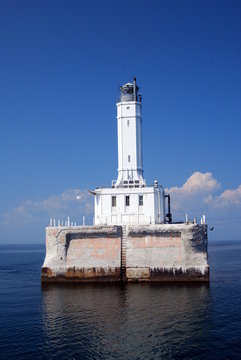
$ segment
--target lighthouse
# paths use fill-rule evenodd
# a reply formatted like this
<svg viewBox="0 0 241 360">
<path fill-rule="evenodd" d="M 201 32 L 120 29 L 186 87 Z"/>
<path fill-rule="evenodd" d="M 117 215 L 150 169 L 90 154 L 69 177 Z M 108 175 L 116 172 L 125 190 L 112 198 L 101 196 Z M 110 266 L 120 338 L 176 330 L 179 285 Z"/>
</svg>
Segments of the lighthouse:
<svg viewBox="0 0 241 360">
<path fill-rule="evenodd" d="M 152 186 L 147 186 L 146 181 L 143 176 L 142 126 L 142 98 L 136 82 L 136 78 L 134 78 L 132 83 L 127 83 L 120 87 L 120 98 L 116 104 L 117 108 L 118 149 L 118 175 L 117 180 L 113 181 L 110 188 L 98 187 L 94 191 L 90 191 L 95 197 L 95 208 L 94 225 L 144 225 L 157 224 L 171 222 L 170 205 L 170 197 L 159 184 L 157 180 L 154 181 Z"/>
<path fill-rule="evenodd" d="M 118 160 L 118 174 L 109 187 L 97 187 L 89 193 L 94 195 L 95 207 L 94 224 L 89 226 L 84 223 L 80 226 L 71 224 L 69 220 L 64 225 L 51 220 L 46 229 L 46 256 L 42 267 L 41 282 L 119 282 L 123 283 L 140 281 L 150 282 L 209 281 L 209 269 L 207 251 L 207 225 L 203 219 L 201 224 L 197 224 L 196 220 L 174 223 L 170 211 L 170 197 L 156 179 L 149 186 L 144 177 L 142 143 L 142 98 L 135 77 L 133 81 L 120 86 L 120 97 L 117 104 Z"/>
</svg>

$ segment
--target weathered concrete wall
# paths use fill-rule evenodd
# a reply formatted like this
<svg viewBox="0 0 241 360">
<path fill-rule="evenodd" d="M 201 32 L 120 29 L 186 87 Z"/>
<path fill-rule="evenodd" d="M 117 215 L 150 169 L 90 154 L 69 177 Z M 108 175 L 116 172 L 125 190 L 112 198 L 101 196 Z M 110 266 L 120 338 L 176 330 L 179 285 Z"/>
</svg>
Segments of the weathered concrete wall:
<svg viewBox="0 0 241 360">
<path fill-rule="evenodd" d="M 161 225 L 131 226 L 126 227 L 126 238 L 122 239 L 121 227 L 117 226 L 62 227 L 47 227 L 46 232 L 46 257 L 42 269 L 42 281 L 73 281 L 86 282 L 109 281 L 119 281 L 124 278 L 128 281 L 209 281 L 209 270 L 207 254 L 207 226 L 194 224 L 159 224 Z"/>
<path fill-rule="evenodd" d="M 163 225 L 137 226 L 129 226 L 127 230 L 126 253 L 126 272 L 128 281 L 201 281 L 208 281 L 209 277 L 209 269 L 207 255 L 207 226 L 194 224 L 161 224 Z"/>
<path fill-rule="evenodd" d="M 43 265 L 41 278 L 43 282 L 74 281 L 88 282 L 105 281 L 120 281 L 120 264 L 121 242 L 121 232 L 119 227 L 111 227 L 91 226 L 89 227 L 70 227 L 66 228 L 56 227 L 50 227 L 46 228 L 46 257 Z"/>
</svg>

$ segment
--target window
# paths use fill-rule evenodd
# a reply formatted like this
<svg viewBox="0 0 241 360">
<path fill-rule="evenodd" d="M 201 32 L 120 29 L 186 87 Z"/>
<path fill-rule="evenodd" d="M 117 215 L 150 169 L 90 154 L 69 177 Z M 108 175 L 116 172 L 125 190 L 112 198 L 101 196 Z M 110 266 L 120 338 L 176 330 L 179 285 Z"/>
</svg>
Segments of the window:
<svg viewBox="0 0 241 360">
<path fill-rule="evenodd" d="M 112 207 L 116 207 L 116 196 L 112 196 Z"/>
<path fill-rule="evenodd" d="M 130 196 L 126 196 L 125 199 L 125 206 L 130 206 Z"/>
<path fill-rule="evenodd" d="M 129 128 L 130 123 L 129 119 L 128 121 L 127 119 L 127 125 Z"/>
<path fill-rule="evenodd" d="M 143 195 L 139 195 L 139 206 L 143 206 Z"/>
<path fill-rule="evenodd" d="M 130 155 L 128 155 L 128 162 L 130 162 Z"/>
</svg>

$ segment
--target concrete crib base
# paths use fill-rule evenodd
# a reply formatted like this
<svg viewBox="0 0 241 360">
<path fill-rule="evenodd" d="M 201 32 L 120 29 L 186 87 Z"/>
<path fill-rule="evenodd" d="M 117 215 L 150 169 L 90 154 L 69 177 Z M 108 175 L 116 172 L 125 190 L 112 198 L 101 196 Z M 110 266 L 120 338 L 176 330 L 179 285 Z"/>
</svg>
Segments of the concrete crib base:
<svg viewBox="0 0 241 360">
<path fill-rule="evenodd" d="M 121 226 L 92 226 L 70 227 L 46 227 L 46 255 L 41 274 L 42 283 L 52 282 L 124 282 L 209 282 L 209 271 L 207 251 L 207 225 L 187 224 L 159 224 L 161 225 L 127 226 L 123 233 Z"/>
</svg>

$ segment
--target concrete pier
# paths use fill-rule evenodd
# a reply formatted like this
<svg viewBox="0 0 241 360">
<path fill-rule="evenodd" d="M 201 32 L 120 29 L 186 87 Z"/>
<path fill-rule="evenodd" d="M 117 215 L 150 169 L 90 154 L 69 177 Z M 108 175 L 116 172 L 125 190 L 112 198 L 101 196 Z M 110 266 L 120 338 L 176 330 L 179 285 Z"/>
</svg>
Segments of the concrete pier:
<svg viewBox="0 0 241 360">
<path fill-rule="evenodd" d="M 42 269 L 41 278 L 42 282 L 134 282 L 138 281 L 153 282 L 192 282 L 209 281 L 209 269 L 207 253 L 207 225 L 189 224 L 174 224 L 115 226 L 46 227 L 46 256 Z"/>
</svg>

